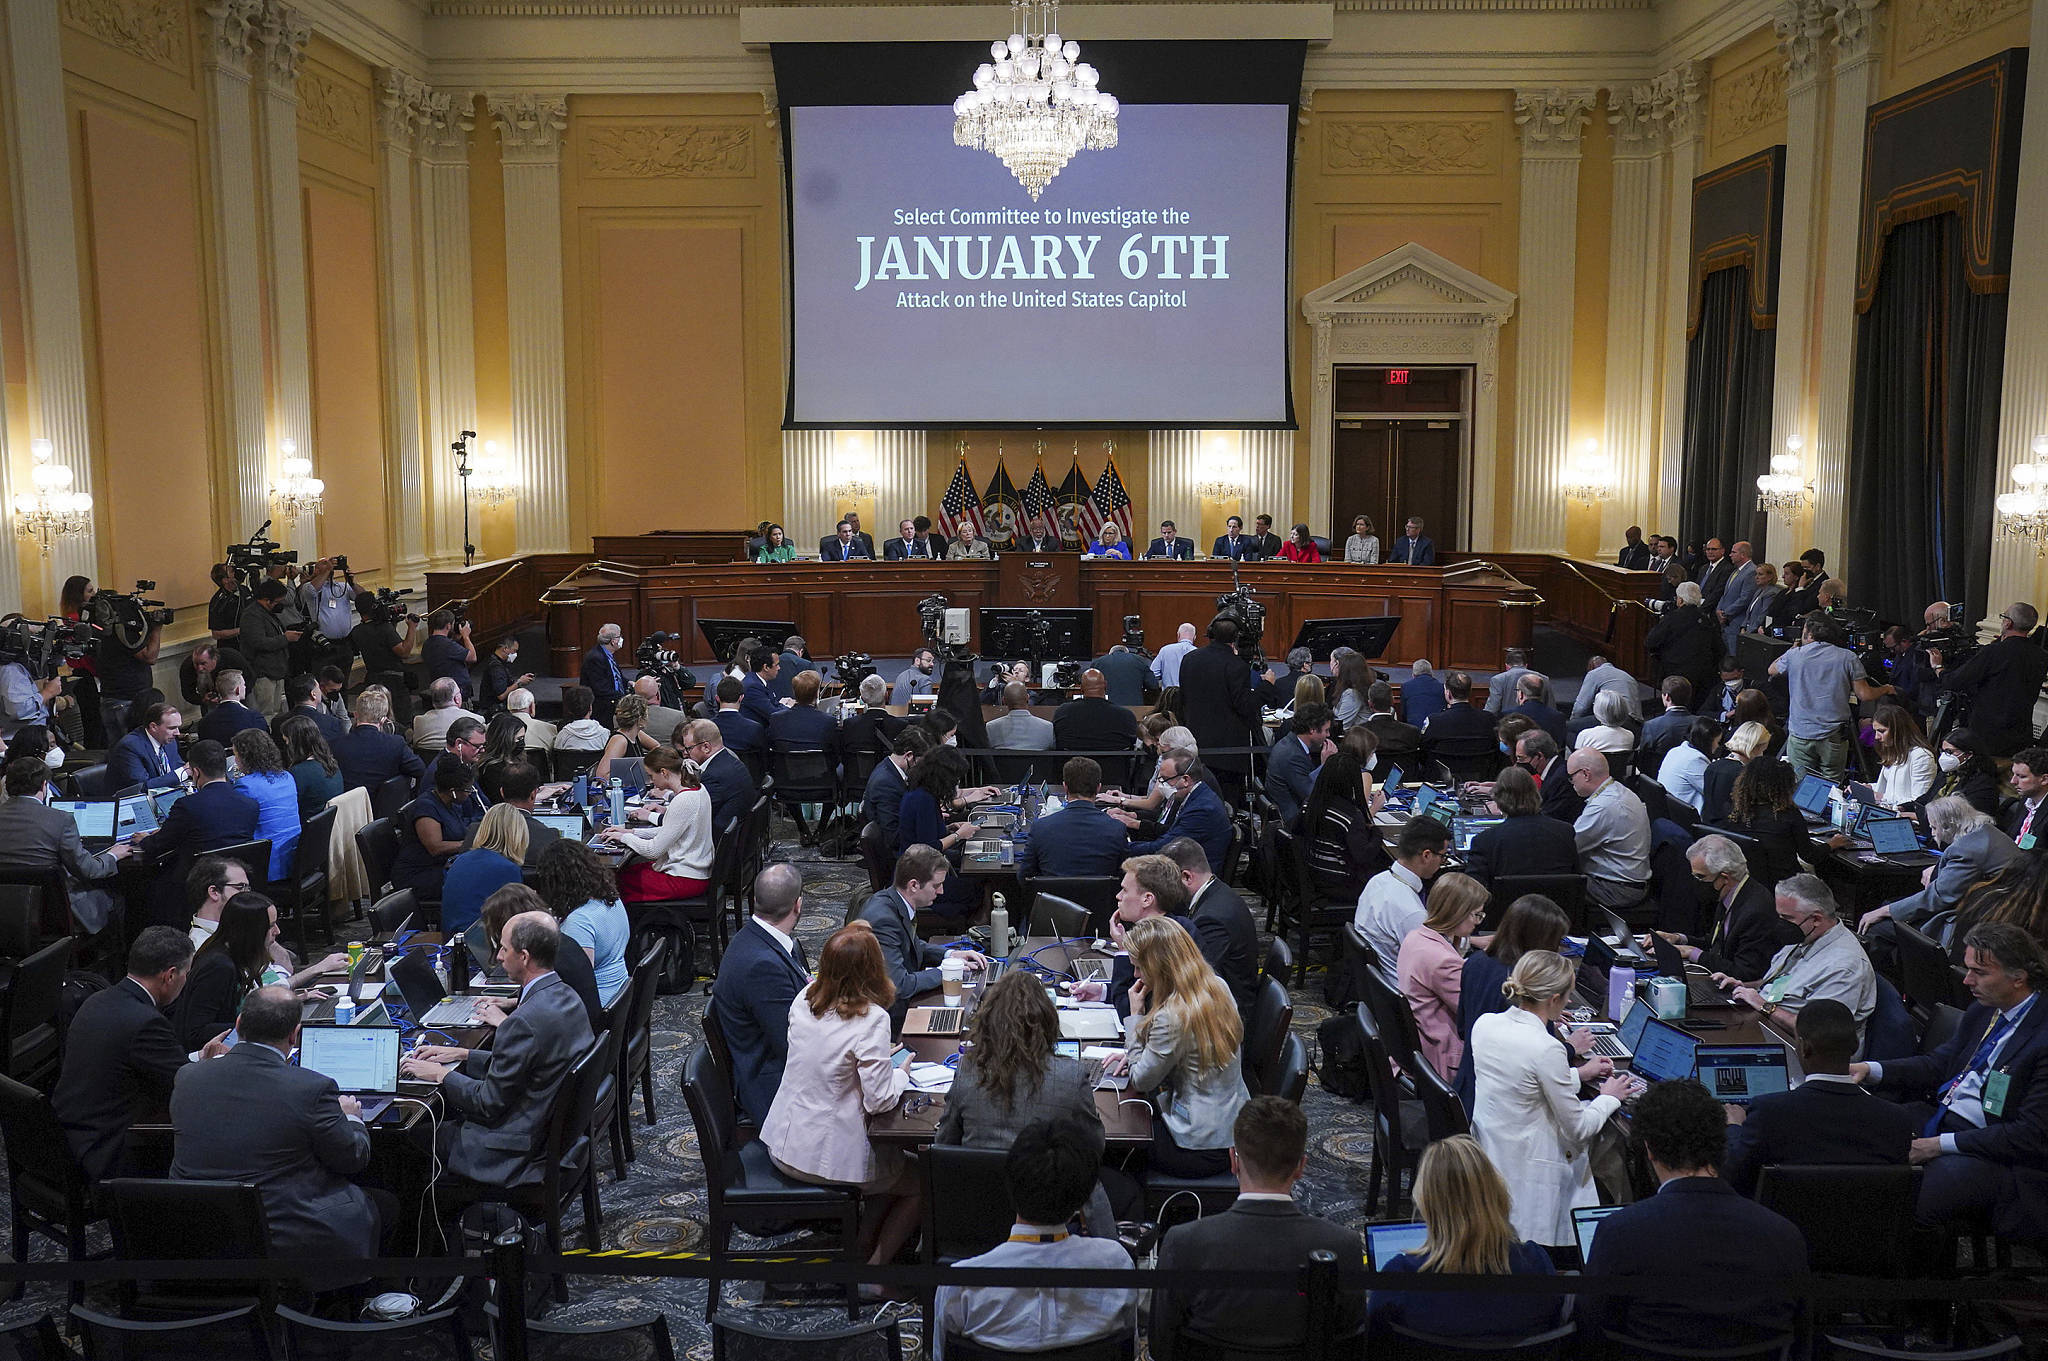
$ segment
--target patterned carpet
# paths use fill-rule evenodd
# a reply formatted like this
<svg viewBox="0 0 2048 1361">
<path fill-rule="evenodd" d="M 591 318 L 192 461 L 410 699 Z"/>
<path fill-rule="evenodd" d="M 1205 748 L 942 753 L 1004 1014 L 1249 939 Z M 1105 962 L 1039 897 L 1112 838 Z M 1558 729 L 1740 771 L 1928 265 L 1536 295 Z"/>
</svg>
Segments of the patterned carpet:
<svg viewBox="0 0 2048 1361">
<path fill-rule="evenodd" d="M 700 1020 L 706 1000 L 700 991 L 657 1000 L 652 1033 L 659 1123 L 647 1127 L 635 1102 L 636 1160 L 623 1183 L 603 1177 L 604 1247 L 669 1252 L 701 1250 L 706 1237 L 703 1179 L 694 1130 L 678 1084 L 685 1057 L 701 1037 Z M 1347 1224 L 1361 1224 L 1371 1146 L 1370 1108 L 1329 1097 L 1311 1077 L 1305 1103 L 1311 1126 L 1309 1171 L 1299 1194 L 1309 1210 Z M 616 1276 L 572 1282 L 572 1300 L 549 1315 L 559 1321 L 598 1323 L 656 1309 L 666 1312 L 679 1354 L 696 1361 L 710 1361 L 711 1345 L 704 1320 L 702 1287 L 694 1282 Z M 778 820 L 773 853 L 793 859 L 804 870 L 806 905 L 799 929 L 812 953 L 842 919 L 848 900 L 865 895 L 865 876 L 857 862 L 823 860 L 814 849 L 797 846 L 792 825 Z M 801 1305 L 779 1299 L 763 1305 L 759 1285 L 726 1285 L 727 1305 L 769 1313 L 774 1324 L 797 1330 L 844 1325 L 844 1308 L 834 1303 Z M 1294 1028 L 1312 1045 L 1315 1028 L 1326 1016 L 1319 973 L 1312 976 L 1310 989 L 1294 989 Z M 61 1288 L 40 1285 L 0 1309 L 0 1325 L 63 1307 Z M 906 1351 L 922 1356 L 921 1321 L 913 1314 L 901 1322 Z M 33 1240 L 33 1261 L 53 1260 L 52 1244 L 39 1236 Z M 570 1227 L 571 1244 L 581 1243 L 580 1229 Z"/>
</svg>

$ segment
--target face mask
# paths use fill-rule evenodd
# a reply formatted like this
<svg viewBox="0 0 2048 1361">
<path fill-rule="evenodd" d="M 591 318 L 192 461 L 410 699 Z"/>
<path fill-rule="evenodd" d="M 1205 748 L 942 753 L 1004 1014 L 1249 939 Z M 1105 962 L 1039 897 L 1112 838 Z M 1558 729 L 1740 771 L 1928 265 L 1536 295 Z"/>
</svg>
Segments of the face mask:
<svg viewBox="0 0 2048 1361">
<path fill-rule="evenodd" d="M 65 762 L 65 754 L 60 748 L 52 747 L 45 753 L 43 761 L 47 769 L 54 771 L 61 769 Z"/>
<path fill-rule="evenodd" d="M 1507 754 L 1512 755 L 1511 750 L 1508 744 L 1504 742 L 1497 743 L 1499 751 L 1503 754 Z"/>
<path fill-rule="evenodd" d="M 946 738 L 944 744 L 950 747 L 957 747 L 958 743 L 957 734 L 949 734 Z"/>
<path fill-rule="evenodd" d="M 1962 757 L 1955 753 L 1945 751 L 1939 754 L 1938 760 L 1939 768 L 1944 772 L 1952 772 L 1959 768 L 1962 763 Z"/>
<path fill-rule="evenodd" d="M 517 650 L 504 654 L 503 660 L 508 665 L 516 663 L 518 655 Z"/>
<path fill-rule="evenodd" d="M 1742 686 L 1743 682 L 1739 678 L 1724 681 L 1724 688 L 1731 693 L 1738 691 Z"/>
</svg>

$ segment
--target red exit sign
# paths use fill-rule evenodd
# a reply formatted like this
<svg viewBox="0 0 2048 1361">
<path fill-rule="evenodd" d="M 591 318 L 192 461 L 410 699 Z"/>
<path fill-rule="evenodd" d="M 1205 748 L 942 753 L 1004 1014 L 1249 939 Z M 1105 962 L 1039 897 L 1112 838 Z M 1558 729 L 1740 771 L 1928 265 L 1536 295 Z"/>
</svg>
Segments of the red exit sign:
<svg viewBox="0 0 2048 1361">
<path fill-rule="evenodd" d="M 1390 385 L 1408 385 L 1411 380 L 1410 371 L 1406 369 L 1388 369 L 1386 375 L 1386 382 Z"/>
</svg>

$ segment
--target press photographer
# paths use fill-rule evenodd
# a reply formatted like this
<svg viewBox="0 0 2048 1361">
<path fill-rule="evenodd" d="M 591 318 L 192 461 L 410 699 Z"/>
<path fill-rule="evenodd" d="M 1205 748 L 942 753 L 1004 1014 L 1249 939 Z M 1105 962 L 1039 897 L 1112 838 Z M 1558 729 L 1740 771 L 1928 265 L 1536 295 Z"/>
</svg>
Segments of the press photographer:
<svg viewBox="0 0 2048 1361">
<path fill-rule="evenodd" d="M 250 704 L 267 719 L 283 709 L 283 683 L 291 673 L 291 646 L 302 638 L 301 630 L 286 627 L 284 615 L 291 592 L 282 581 L 267 578 L 255 587 L 252 601 L 243 611 L 239 644 L 250 668 Z"/>
<path fill-rule="evenodd" d="M 92 625 L 55 619 L 38 623 L 15 615 L 0 623 L 0 737 L 9 740 L 24 727 L 43 724 L 55 734 L 61 726 L 52 719 L 60 707 L 65 684 L 58 674 L 61 666 L 83 662 L 92 643 Z"/>
<path fill-rule="evenodd" d="M 1930 646 L 1929 660 L 1942 692 L 1959 697 L 1967 705 L 1957 721 L 1967 723 L 1987 754 L 2006 757 L 2033 743 L 2032 713 L 2044 679 L 2048 677 L 2048 655 L 2032 636 L 2039 621 L 2035 607 L 2019 601 L 2000 614 L 2001 630 L 1997 639 L 1957 665 L 1949 652 Z"/>
<path fill-rule="evenodd" d="M 428 618 L 429 635 L 422 647 L 421 662 L 425 675 L 424 684 L 430 686 L 434 680 L 445 678 L 453 679 L 460 688 L 466 705 L 475 700 L 476 684 L 470 669 L 479 660 L 471 635 L 471 625 L 462 606 L 463 601 L 454 605 L 437 609 Z"/>
<path fill-rule="evenodd" d="M 535 678 L 532 672 L 519 670 L 517 666 L 519 644 L 516 635 L 509 635 L 499 641 L 490 661 L 482 668 L 478 682 L 481 712 L 492 715 L 505 707 L 505 697 L 510 690 L 524 687 Z"/>
<path fill-rule="evenodd" d="M 223 644 L 232 643 L 239 638 L 241 614 L 251 598 L 249 590 L 241 584 L 231 563 L 219 562 L 210 569 L 210 576 L 216 588 L 208 604 L 208 626 L 213 638 Z"/>
<path fill-rule="evenodd" d="M 364 660 L 366 684 L 384 686 L 391 694 L 392 718 L 401 725 L 410 723 L 412 707 L 411 692 L 416 687 L 406 664 L 413 648 L 420 617 L 409 609 L 406 599 L 412 592 L 381 589 L 360 594 L 356 605 L 362 620 L 349 635 L 353 650 Z"/>
<path fill-rule="evenodd" d="M 350 636 L 356 624 L 355 605 L 361 590 L 355 582 L 344 554 L 318 560 L 310 565 L 299 595 L 308 626 L 306 642 L 306 672 L 329 664 L 347 668 L 355 656 Z"/>
<path fill-rule="evenodd" d="M 154 686 L 153 669 L 160 653 L 162 629 L 175 617 L 162 601 L 144 598 L 157 587 L 155 581 L 137 581 L 134 593 L 98 592 L 91 600 L 92 622 L 99 632 L 95 662 L 100 685 L 102 722 L 108 742 L 118 741 L 129 730 L 128 715 L 132 704 Z"/>
</svg>

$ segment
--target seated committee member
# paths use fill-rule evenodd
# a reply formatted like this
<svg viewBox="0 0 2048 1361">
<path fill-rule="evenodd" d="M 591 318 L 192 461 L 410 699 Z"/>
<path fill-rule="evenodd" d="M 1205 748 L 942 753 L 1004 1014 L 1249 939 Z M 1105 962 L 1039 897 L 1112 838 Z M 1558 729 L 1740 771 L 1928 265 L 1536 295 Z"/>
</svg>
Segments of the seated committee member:
<svg viewBox="0 0 2048 1361">
<path fill-rule="evenodd" d="M 1290 536 L 1281 548 L 1278 557 L 1286 561 L 1301 563 L 1319 563 L 1323 560 L 1321 550 L 1306 523 L 1297 523 L 1292 528 Z"/>
<path fill-rule="evenodd" d="M 1450 841 L 1450 830 L 1432 818 L 1416 817 L 1403 825 L 1395 845 L 1393 863 L 1368 881 L 1359 899 L 1353 922 L 1377 955 L 1376 971 L 1390 988 L 1399 989 L 1397 962 L 1403 940 L 1428 917 L 1424 900 L 1426 885 L 1440 872 L 1446 860 Z"/>
<path fill-rule="evenodd" d="M 1017 552 L 1044 553 L 1063 551 L 1064 544 L 1056 523 L 1042 522 L 1038 517 L 1028 517 L 1014 530 L 1013 547 Z"/>
<path fill-rule="evenodd" d="M 1821 998 L 1801 1010 L 1797 1027 L 1798 1061 L 1804 1075 L 1797 1088 L 1758 1096 L 1747 1107 L 1727 1106 L 1729 1126 L 1723 1176 L 1740 1194 L 1754 1196 L 1760 1171 L 1769 1165 L 1905 1165 L 1920 1124 L 1906 1108 L 1877 1098 L 1859 1086 L 1851 1068 L 1858 1040 L 1853 1016 L 1843 1004 Z"/>
<path fill-rule="evenodd" d="M 558 925 L 543 911 L 526 911 L 512 917 L 503 928 L 497 959 L 512 984 L 519 988 L 517 1005 L 496 1028 L 489 1050 L 423 1045 L 402 1062 L 406 1078 L 438 1084 L 450 1118 L 437 1132 L 436 1148 L 450 1172 L 469 1181 L 500 1187 L 526 1185 L 542 1178 L 539 1156 L 546 1148 L 545 1125 L 555 1094 L 575 1061 L 589 1049 L 593 1039 L 585 1004 L 554 968 L 557 954 L 564 946 Z"/>
<path fill-rule="evenodd" d="M 415 788 L 424 775 L 425 765 L 404 738 L 391 731 L 391 695 L 382 686 L 368 686 L 357 696 L 352 711 L 353 725 L 345 736 L 331 745 L 342 774 L 345 789 L 367 788 L 373 794 L 392 778 L 404 776 Z"/>
<path fill-rule="evenodd" d="M 987 723 L 987 732 L 993 748 L 1026 751 L 1048 751 L 1054 746 L 1054 728 L 1052 722 L 1030 712 L 1031 692 L 1024 684 L 1013 681 L 1004 686 L 1001 693 L 1001 702 L 1005 712 Z"/>
<path fill-rule="evenodd" d="M 176 802 L 162 820 L 160 827 L 141 841 L 142 860 L 156 867 L 157 881 L 152 890 L 151 915 L 154 921 L 185 926 L 184 879 L 194 859 L 203 854 L 253 840 L 259 814 L 255 801 L 227 781 L 227 753 L 218 743 L 203 741 L 194 744 L 186 756 L 194 791 Z"/>
<path fill-rule="evenodd" d="M 1713 893 L 1716 907 L 1711 931 L 1703 942 L 1695 944 L 1686 934 L 1662 930 L 1656 933 L 1672 943 L 1687 962 L 1699 964 L 1710 972 L 1741 978 L 1763 977 L 1777 951 L 1796 944 L 1802 939 L 1796 927 L 1778 914 L 1771 886 L 1751 876 L 1745 852 L 1727 837 L 1708 834 L 1686 850 L 1693 879 Z"/>
<path fill-rule="evenodd" d="M 755 552 L 754 561 L 758 563 L 786 563 L 794 560 L 796 555 L 794 546 L 787 542 L 784 528 L 778 524 L 771 524 L 760 548 Z"/>
<path fill-rule="evenodd" d="M 1345 541 L 1343 561 L 1350 564 L 1374 565 L 1380 562 L 1381 546 L 1371 519 L 1363 514 L 1354 518 L 1352 535 Z"/>
<path fill-rule="evenodd" d="M 908 519 L 899 522 L 899 535 L 883 544 L 883 555 L 886 560 L 930 559 L 936 556 L 929 538 L 929 521 L 920 515 L 915 521 Z"/>
<path fill-rule="evenodd" d="M 1192 559 L 1194 552 L 1194 541 L 1179 538 L 1174 521 L 1161 520 L 1158 535 L 1150 544 L 1145 553 L 1146 558 Z"/>
<path fill-rule="evenodd" d="M 821 538 L 819 545 L 819 559 L 825 562 L 843 562 L 874 558 L 871 545 L 855 533 L 852 523 L 842 519 L 836 526 L 834 534 Z"/>
<path fill-rule="evenodd" d="M 1712 974 L 1713 981 L 1738 1000 L 1767 1016 L 1778 1015 L 1781 1024 L 1795 1024 L 1799 1007 L 1821 996 L 1842 1002 L 1854 1013 L 1860 1038 L 1877 1002 L 1875 975 L 1868 956 L 1855 934 L 1840 919 L 1836 900 L 1828 886 L 1815 875 L 1801 874 L 1780 882 L 1775 889 L 1776 913 L 1798 930 L 1800 939 L 1777 950 L 1761 974 L 1746 982 L 1724 972 Z"/>
<path fill-rule="evenodd" d="M 922 1199 L 916 1161 L 910 1151 L 869 1139 L 867 1117 L 893 1108 L 910 1086 L 906 1067 L 892 1063 L 890 1008 L 898 1002 L 875 933 L 863 919 L 834 931 L 821 948 L 816 977 L 790 1005 L 785 1070 L 759 1134 L 776 1167 L 791 1178 L 816 1184 L 858 1187 L 866 1204 L 860 1245 L 872 1266 L 889 1262 L 917 1228 Z M 862 1298 L 879 1299 L 881 1293 L 863 1285 Z"/>
<path fill-rule="evenodd" d="M 183 759 L 179 752 L 178 739 L 182 725 L 182 713 L 175 706 L 156 702 L 140 710 L 138 726 L 117 741 L 107 756 L 108 789 L 120 790 L 139 785 L 149 789 L 169 789 L 181 784 Z"/>
<path fill-rule="evenodd" d="M 1094 1194 L 1104 1143 L 1099 1118 L 1087 1121 L 1071 1117 L 1032 1120 L 1008 1144 L 1002 1177 L 1016 1218 L 1007 1242 L 955 1264 L 962 1268 L 1130 1270 L 1132 1258 L 1113 1237 L 1071 1235 L 1068 1225 Z M 958 1337 L 995 1352 L 1035 1353 L 1115 1338 L 1134 1344 L 1139 1289 L 977 1285 L 940 1287 L 935 1295 L 932 1361 L 945 1361 L 949 1339 Z"/>
<path fill-rule="evenodd" d="M 1129 852 L 1128 828 L 1095 800 L 1102 782 L 1100 765 L 1090 757 L 1070 757 L 1061 769 L 1068 802 L 1058 812 L 1041 817 L 1032 827 L 1017 859 L 1017 874 L 1025 879 L 1038 876 L 1061 877 L 1116 875 Z"/>
<path fill-rule="evenodd" d="M 113 892 L 120 863 L 135 853 L 138 842 L 119 840 L 101 852 L 86 851 L 75 819 L 68 813 L 48 806 L 48 767 L 40 760 L 24 757 L 9 762 L 3 771 L 7 800 L 0 804 L 0 868 L 21 875 L 61 869 L 65 872 L 71 913 L 87 932 L 97 933 L 119 918 L 122 909 Z M 172 885 L 182 898 L 182 880 Z"/>
<path fill-rule="evenodd" d="M 1233 1118 L 1228 1163 L 1239 1184 L 1239 1194 L 1229 1210 L 1171 1228 L 1160 1242 L 1158 1262 L 1161 1271 L 1227 1271 L 1251 1264 L 1282 1270 L 1306 1265 L 1311 1253 L 1326 1249 L 1355 1264 L 1363 1251 L 1358 1233 L 1302 1211 L 1292 1190 L 1306 1169 L 1307 1121 L 1298 1105 L 1273 1095 L 1247 1099 Z M 1307 1342 L 1309 1320 L 1304 1296 L 1295 1293 L 1206 1287 L 1194 1290 L 1154 1289 L 1149 1318 L 1150 1355 L 1158 1361 L 1207 1356 L 1215 1348 L 1301 1354 Z M 1340 1292 L 1332 1325 L 1338 1339 L 1355 1335 L 1364 1316 L 1364 1292 L 1353 1289 Z"/>
<path fill-rule="evenodd" d="M 1436 561 L 1436 547 L 1433 541 L 1423 534 L 1424 522 L 1419 518 L 1411 518 L 1406 521 L 1403 535 L 1395 539 L 1386 559 L 1389 564 L 1434 565 Z"/>
<path fill-rule="evenodd" d="M 1422 1249 L 1403 1253 L 1378 1266 L 1381 1271 L 1465 1275 L 1552 1275 L 1553 1263 L 1541 1246 L 1519 1236 L 1511 1223 L 1509 1187 L 1475 1138 L 1464 1133 L 1433 1142 L 1424 1150 L 1413 1181 L 1414 1213 L 1428 1228 Z M 1561 1300 L 1546 1295 L 1375 1290 L 1370 1301 L 1370 1326 L 1378 1331 L 1392 1324 L 1435 1337 L 1514 1338 L 1545 1332 L 1558 1324 Z"/>
<path fill-rule="evenodd" d="M 217 1060 L 187 1065 L 177 1073 L 169 1107 L 174 1134 L 173 1178 L 254 1183 L 262 1196 L 270 1254 L 294 1259 L 373 1257 L 380 1238 L 379 1214 L 369 1195 L 349 1179 L 369 1167 L 371 1143 L 357 1098 L 339 1093 L 335 1079 L 289 1062 L 299 1040 L 301 1002 L 289 987 L 267 986 L 249 995 L 236 1022 L 240 1043 Z"/>
<path fill-rule="evenodd" d="M 2042 1070 L 2048 1052 L 2048 1015 L 2038 1003 L 2038 993 L 2048 981 L 2048 958 L 2037 941 L 2011 923 L 1984 922 L 1970 928 L 1964 941 L 1965 981 L 1975 999 L 1949 1042 L 1937 1052 L 1884 1062 L 1850 1065 L 1860 1082 L 1933 1102 L 1914 1111 L 1927 1122 L 1911 1146 L 1911 1162 L 1924 1167 L 1916 1214 L 1922 1224 L 1938 1226 L 1988 1217 L 1996 1233 L 2038 1243 L 2048 1220 L 2048 1076 Z"/>
<path fill-rule="evenodd" d="M 1808 1248 L 1798 1226 L 1743 1197 L 1717 1173 L 1724 1156 L 1727 1117 L 1701 1084 L 1689 1079 L 1656 1083 L 1642 1094 L 1632 1113 L 1633 1131 L 1659 1184 L 1658 1193 L 1616 1211 L 1601 1222 L 1584 1270 L 1587 1277 L 1679 1277 L 1720 1282 L 1803 1275 L 1808 1269 Z M 1797 1310 L 1791 1295 L 1726 1284 L 1673 1299 L 1620 1294 L 1588 1297 L 1580 1302 L 1585 1331 L 1625 1349 L 1627 1340 L 1685 1348 L 1733 1348 L 1754 1345 L 1792 1333 Z"/>
<path fill-rule="evenodd" d="M 189 1062 L 189 1051 L 179 1043 L 165 1009 L 173 1004 L 189 977 L 194 945 L 183 931 L 156 924 L 140 931 L 127 952 L 126 977 L 81 1002 L 68 1030 L 58 1077 L 51 1094 L 51 1107 L 87 1182 L 95 1185 L 108 1177 L 145 1174 L 128 1156 L 128 1137 L 132 1125 L 163 1118 L 177 1074 Z M 211 1037 L 201 1055 L 208 1060 L 226 1052 L 225 1044 Z"/>
<path fill-rule="evenodd" d="M 948 545 L 945 555 L 947 561 L 976 560 L 990 560 L 994 555 L 990 543 L 980 535 L 978 526 L 970 520 L 963 519 L 956 524 L 956 535 L 952 543 Z"/>
<path fill-rule="evenodd" d="M 1129 561 L 1132 555 L 1128 544 L 1124 541 L 1119 526 L 1112 521 L 1103 525 L 1091 549 L 1091 555 L 1100 558 L 1113 558 Z"/>
<path fill-rule="evenodd" d="M 1238 561 L 1257 561 L 1263 557 L 1260 540 L 1245 533 L 1243 520 L 1238 515 L 1231 515 L 1226 522 L 1226 532 L 1215 540 L 1210 556 Z"/>
<path fill-rule="evenodd" d="M 965 960 L 969 969 L 977 971 L 986 965 L 985 957 L 972 950 L 948 950 L 920 939 L 913 926 L 916 914 L 927 909 L 940 896 L 950 869 L 943 852 L 932 845 L 914 844 L 906 847 L 897 858 L 892 886 L 873 895 L 860 911 L 860 920 L 866 922 L 880 944 L 888 978 L 894 989 L 899 1013 L 912 997 L 940 987 L 940 963 L 949 956 Z"/>
<path fill-rule="evenodd" d="M 739 1106 L 757 1127 L 765 1122 L 784 1071 L 791 1004 L 809 983 L 804 946 L 793 936 L 803 909 L 801 872 L 792 864 L 775 864 L 763 869 L 755 879 L 751 917 L 726 947 L 720 961 L 709 1004 L 731 1057 L 733 1088 Z"/>
</svg>

